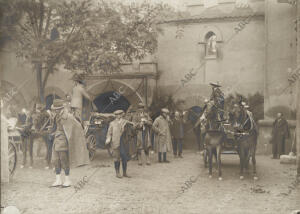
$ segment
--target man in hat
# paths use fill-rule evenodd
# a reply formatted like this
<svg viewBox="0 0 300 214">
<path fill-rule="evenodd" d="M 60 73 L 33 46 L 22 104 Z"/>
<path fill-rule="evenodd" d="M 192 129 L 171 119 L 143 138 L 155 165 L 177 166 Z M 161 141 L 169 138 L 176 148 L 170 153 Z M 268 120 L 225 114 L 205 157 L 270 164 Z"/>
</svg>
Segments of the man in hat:
<svg viewBox="0 0 300 214">
<path fill-rule="evenodd" d="M 270 142 L 272 145 L 273 160 L 274 159 L 279 159 L 281 154 L 282 155 L 285 154 L 285 144 L 287 139 L 290 139 L 290 132 L 287 120 L 284 117 L 282 112 L 278 112 L 277 115 L 277 117 L 273 124 L 272 133 L 272 137 Z"/>
<path fill-rule="evenodd" d="M 114 165 L 116 173 L 116 177 L 118 178 L 122 178 L 121 174 L 120 173 L 120 163 L 122 159 L 122 162 L 123 176 L 128 178 L 131 177 L 127 175 L 127 162 L 130 158 L 128 154 L 128 149 L 125 141 L 122 137 L 127 124 L 134 124 L 129 121 L 122 118 L 124 115 L 124 111 L 122 110 L 118 110 L 114 112 L 116 118 L 111 122 L 110 123 L 107 133 L 106 140 L 106 145 L 110 145 L 112 152 L 114 160 Z"/>
<path fill-rule="evenodd" d="M 220 87 L 222 86 L 217 83 L 210 83 L 210 84 L 212 87 L 212 93 L 210 99 L 211 100 L 212 100 L 218 109 L 219 114 L 220 118 L 218 119 L 223 120 L 224 110 L 224 102 L 225 104 L 224 94 L 221 90 Z"/>
<path fill-rule="evenodd" d="M 82 115 L 83 102 L 83 98 L 85 98 L 92 102 L 93 107 L 95 108 L 93 102 L 91 101 L 93 101 L 91 97 L 86 90 L 85 87 L 83 79 L 84 78 L 80 75 L 74 75 L 72 79 L 74 82 L 74 86 L 72 90 L 71 105 L 71 109 L 76 119 L 80 122 L 81 122 L 82 118 L 81 113 Z"/>
<path fill-rule="evenodd" d="M 155 119 L 155 120 L 152 126 L 152 129 L 155 133 L 155 146 L 156 150 L 158 153 L 158 159 L 159 163 L 165 162 L 166 163 L 170 163 L 167 159 L 167 153 L 168 151 L 172 151 L 172 142 L 169 125 L 168 119 L 169 117 L 169 110 L 165 108 L 164 107 L 161 111 L 161 115 Z M 163 160 L 162 158 L 163 155 Z"/>
<path fill-rule="evenodd" d="M 143 164 L 143 160 L 145 156 L 146 158 L 146 164 L 150 166 L 150 159 L 151 139 L 151 133 L 152 121 L 150 117 L 146 111 L 145 110 L 145 106 L 142 102 L 138 104 L 138 109 L 136 113 L 133 118 L 133 122 L 137 124 L 135 127 L 136 131 L 137 152 L 138 156 L 138 163 L 141 167 Z"/>
</svg>

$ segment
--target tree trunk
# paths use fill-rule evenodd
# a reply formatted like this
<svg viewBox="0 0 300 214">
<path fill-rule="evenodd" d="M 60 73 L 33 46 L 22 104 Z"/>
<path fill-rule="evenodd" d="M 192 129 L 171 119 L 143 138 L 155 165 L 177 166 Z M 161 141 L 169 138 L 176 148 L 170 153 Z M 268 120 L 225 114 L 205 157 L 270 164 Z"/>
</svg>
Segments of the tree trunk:
<svg viewBox="0 0 300 214">
<path fill-rule="evenodd" d="M 44 90 L 42 78 L 42 63 L 38 62 L 40 63 L 36 63 L 36 68 L 37 82 L 37 86 L 38 98 L 41 103 L 44 103 Z"/>
</svg>

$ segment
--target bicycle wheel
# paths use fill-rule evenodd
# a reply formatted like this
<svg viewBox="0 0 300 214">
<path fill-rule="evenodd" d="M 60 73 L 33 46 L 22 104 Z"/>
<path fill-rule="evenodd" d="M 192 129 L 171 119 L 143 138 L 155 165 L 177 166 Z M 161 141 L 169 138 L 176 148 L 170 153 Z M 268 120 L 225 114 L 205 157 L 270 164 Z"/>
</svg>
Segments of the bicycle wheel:
<svg viewBox="0 0 300 214">
<path fill-rule="evenodd" d="M 17 160 L 17 152 L 15 146 L 12 142 L 9 142 L 8 148 L 8 152 L 9 166 L 9 170 L 11 176 L 14 172 L 16 168 Z"/>
</svg>

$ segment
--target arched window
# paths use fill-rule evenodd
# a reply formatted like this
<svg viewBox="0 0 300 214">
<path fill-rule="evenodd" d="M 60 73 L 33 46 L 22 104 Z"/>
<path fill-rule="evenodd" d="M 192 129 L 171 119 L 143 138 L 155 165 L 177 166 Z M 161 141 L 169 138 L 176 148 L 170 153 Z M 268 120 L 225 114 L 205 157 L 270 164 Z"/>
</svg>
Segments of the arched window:
<svg viewBox="0 0 300 214">
<path fill-rule="evenodd" d="M 205 35 L 205 58 L 208 59 L 216 59 L 217 57 L 217 36 L 214 32 L 210 31 Z"/>
</svg>

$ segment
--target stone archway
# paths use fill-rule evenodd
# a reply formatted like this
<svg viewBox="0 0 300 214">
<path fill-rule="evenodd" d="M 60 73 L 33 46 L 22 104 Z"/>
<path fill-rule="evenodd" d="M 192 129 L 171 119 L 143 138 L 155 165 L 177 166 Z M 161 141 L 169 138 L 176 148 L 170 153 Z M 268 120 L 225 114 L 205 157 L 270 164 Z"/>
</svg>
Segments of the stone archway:
<svg viewBox="0 0 300 214">
<path fill-rule="evenodd" d="M 143 82 L 138 80 L 135 81 L 134 84 L 130 85 L 124 81 L 118 80 L 103 80 L 97 82 L 93 84 L 89 87 L 87 89 L 89 93 L 90 93 L 96 97 L 100 95 L 101 94 L 108 92 L 115 92 L 115 95 L 112 97 L 118 97 L 117 93 L 118 94 L 121 95 L 126 98 L 131 105 L 135 105 L 139 103 L 139 102 L 143 102 L 143 97 L 140 93 L 141 86 Z"/>
<path fill-rule="evenodd" d="M 96 111 L 104 113 L 111 113 L 117 109 L 121 109 L 125 111 L 131 106 L 135 106 L 139 103 L 144 101 L 139 91 L 142 87 L 142 80 L 135 80 L 134 84 L 130 85 L 124 81 L 118 80 L 101 80 L 87 87 L 87 91 L 92 95 L 94 99 L 94 103 L 97 107 Z M 95 109 L 93 110 L 90 103 L 84 99 L 83 107 L 83 111 L 82 115 L 84 120 L 88 119 L 91 111 L 95 111 Z"/>
</svg>

